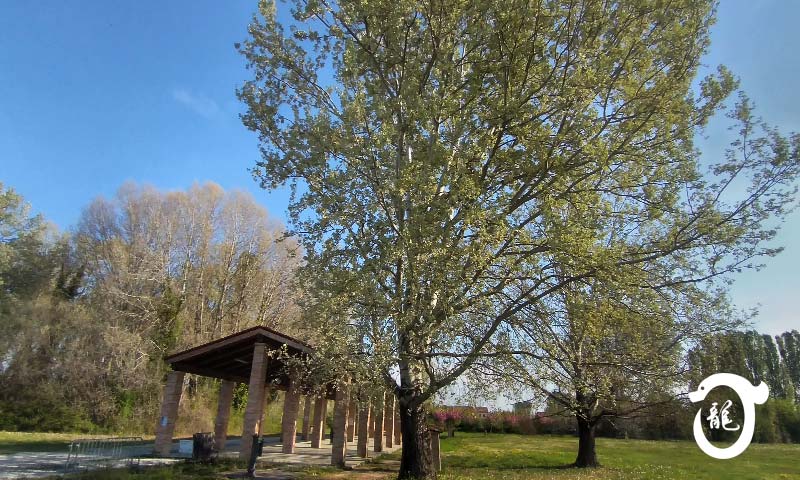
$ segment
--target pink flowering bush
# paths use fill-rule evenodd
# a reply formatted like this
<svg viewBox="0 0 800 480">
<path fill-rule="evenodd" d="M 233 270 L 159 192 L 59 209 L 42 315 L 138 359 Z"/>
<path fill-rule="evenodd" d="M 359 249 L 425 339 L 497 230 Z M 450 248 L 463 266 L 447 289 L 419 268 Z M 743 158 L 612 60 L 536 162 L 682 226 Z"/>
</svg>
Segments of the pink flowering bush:
<svg viewBox="0 0 800 480">
<path fill-rule="evenodd" d="M 450 437 L 454 436 L 455 429 L 460 425 L 463 417 L 463 413 L 460 409 L 452 408 L 441 408 L 433 412 L 433 419 L 438 426 L 444 430 L 447 430 L 449 438 Z"/>
<path fill-rule="evenodd" d="M 540 419 L 531 416 L 519 415 L 509 412 L 494 412 L 481 414 L 471 409 L 463 409 L 451 407 L 440 407 L 431 414 L 433 422 L 443 431 L 447 431 L 449 436 L 453 436 L 456 429 L 468 432 L 502 433 L 535 434 L 540 432 Z M 544 419 L 545 423 L 550 419 Z"/>
</svg>

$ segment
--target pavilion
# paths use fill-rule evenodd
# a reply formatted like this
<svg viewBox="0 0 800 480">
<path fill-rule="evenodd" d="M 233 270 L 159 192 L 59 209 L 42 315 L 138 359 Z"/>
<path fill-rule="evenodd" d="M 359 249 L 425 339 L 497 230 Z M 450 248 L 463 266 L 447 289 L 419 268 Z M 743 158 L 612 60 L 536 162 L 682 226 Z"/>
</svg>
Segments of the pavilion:
<svg viewBox="0 0 800 480">
<path fill-rule="evenodd" d="M 282 454 L 296 453 L 297 421 L 301 397 L 305 397 L 301 440 L 310 440 L 311 448 L 319 449 L 322 443 L 328 401 L 335 401 L 331 461 L 331 465 L 344 466 L 347 444 L 357 438 L 357 455 L 364 458 L 368 456 L 368 438 L 373 437 L 373 452 L 380 452 L 400 443 L 400 423 L 394 395 L 386 393 L 371 401 L 359 401 L 356 395 L 349 395 L 345 388 L 333 386 L 323 389 L 323 393 L 294 381 L 284 362 L 271 352 L 281 352 L 290 356 L 301 357 L 311 354 L 314 348 L 303 342 L 266 327 L 258 326 L 168 356 L 164 359 L 172 368 L 165 384 L 160 414 L 156 429 L 154 454 L 165 457 L 170 454 L 184 377 L 188 373 L 222 380 L 214 428 L 215 444 L 220 452 L 224 449 L 234 390 L 237 383 L 248 383 L 248 400 L 245 410 L 239 457 L 249 458 L 254 435 L 260 435 L 268 388 L 285 391 L 281 432 Z"/>
</svg>

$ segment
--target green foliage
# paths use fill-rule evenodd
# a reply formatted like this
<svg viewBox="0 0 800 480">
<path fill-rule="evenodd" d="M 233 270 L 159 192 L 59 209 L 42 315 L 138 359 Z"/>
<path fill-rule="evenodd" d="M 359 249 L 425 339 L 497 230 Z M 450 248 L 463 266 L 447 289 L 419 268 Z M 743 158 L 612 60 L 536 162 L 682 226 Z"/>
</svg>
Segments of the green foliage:
<svg viewBox="0 0 800 480">
<path fill-rule="evenodd" d="M 280 22 L 273 1 L 261 1 L 247 40 L 239 46 L 254 74 L 237 92 L 246 107 L 243 123 L 259 135 L 262 157 L 253 172 L 265 188 L 291 186 L 290 218 L 307 254 L 298 284 L 305 288 L 305 311 L 328 379 L 355 378 L 361 384 L 383 385 L 398 372 L 398 393 L 402 410 L 421 414 L 427 401 L 466 372 L 545 393 L 556 382 L 563 405 L 592 427 L 603 418 L 639 410 L 648 394 L 671 391 L 681 374 L 680 352 L 695 339 L 737 326 L 726 300 L 727 281 L 742 268 L 756 268 L 759 257 L 776 255 L 774 225 L 791 207 L 800 164 L 800 136 L 785 137 L 753 116 L 750 101 L 742 94 L 730 114 L 741 130 L 729 150 L 704 173 L 693 141 L 738 85 L 724 66 L 706 78 L 696 79 L 714 19 L 714 1 L 646 1 L 563 3 L 448 1 L 432 5 L 395 0 L 356 3 L 294 2 L 290 19 Z M 400 477 L 434 475 L 419 461 L 404 457 Z M 730 195 L 730 185 L 744 186 L 740 195 Z"/>
<path fill-rule="evenodd" d="M 240 193 L 226 193 L 213 184 L 198 185 L 185 192 L 163 192 L 130 184 L 123 186 L 113 200 L 96 199 L 85 210 L 73 236 L 59 235 L 46 231 L 42 217 L 30 216 L 23 200 L 11 190 L 0 189 L 0 397 L 2 426 L 27 430 L 80 431 L 100 430 L 134 434 L 149 433 L 154 429 L 165 373 L 164 355 L 257 324 L 268 324 L 290 332 L 295 306 L 292 293 L 285 290 L 293 268 L 291 239 L 278 243 L 281 232 L 251 197 Z M 215 386 L 188 375 L 180 427 L 189 432 L 209 430 L 216 398 Z"/>
<path fill-rule="evenodd" d="M 782 358 L 784 362 L 786 370 L 786 374 L 794 387 L 795 400 L 800 403 L 800 333 L 796 330 L 784 333 L 776 338 L 776 342 Z"/>
<path fill-rule="evenodd" d="M 89 433 L 97 431 L 97 427 L 92 422 L 85 412 L 75 408 L 71 405 L 64 403 L 61 398 L 28 396 L 30 397 L 16 398 L 12 401 L 0 400 L 0 430 L 27 432 L 78 432 Z"/>
<path fill-rule="evenodd" d="M 790 400 L 784 399 L 775 399 L 767 403 L 775 410 L 775 416 L 776 420 L 775 424 L 779 430 L 783 441 L 790 441 L 796 443 L 800 443 L 800 405 Z"/>
<path fill-rule="evenodd" d="M 30 274 L 32 265 L 27 261 L 32 259 L 31 255 L 35 255 L 41 246 L 42 238 L 45 228 L 42 216 L 30 216 L 30 206 L 11 188 L 4 187 L 0 182 L 0 292 L 9 293 L 31 293 L 25 287 L 25 282 L 18 281 L 24 277 L 14 270 L 22 268 L 25 273 Z M 9 282 L 9 277 L 15 278 L 18 282 Z"/>
<path fill-rule="evenodd" d="M 724 372 L 737 374 L 746 378 L 755 384 L 765 381 L 770 390 L 770 396 L 777 399 L 800 400 L 796 395 L 796 384 L 793 377 L 793 371 L 797 353 L 793 351 L 797 331 L 785 332 L 779 336 L 762 335 L 755 331 L 735 332 L 705 336 L 688 353 L 688 365 L 690 369 L 690 387 L 694 388 L 703 379 L 715 373 Z"/>
</svg>

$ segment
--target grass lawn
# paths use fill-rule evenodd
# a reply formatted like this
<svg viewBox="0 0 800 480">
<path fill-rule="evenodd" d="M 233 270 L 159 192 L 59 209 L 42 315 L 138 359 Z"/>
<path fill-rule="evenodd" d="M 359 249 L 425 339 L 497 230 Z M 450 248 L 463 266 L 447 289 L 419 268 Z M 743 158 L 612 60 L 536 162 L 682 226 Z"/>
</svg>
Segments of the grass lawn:
<svg viewBox="0 0 800 480">
<path fill-rule="evenodd" d="M 565 436 L 537 436 L 462 434 L 458 433 L 456 438 L 442 438 L 443 473 L 441 477 L 445 480 L 468 479 L 496 479 L 500 480 L 533 479 L 708 479 L 800 479 L 800 445 L 773 444 L 769 445 L 753 444 L 740 456 L 730 460 L 717 460 L 707 456 L 691 441 L 668 442 L 664 441 L 597 439 L 598 458 L 603 468 L 587 470 L 564 467 L 574 461 L 577 450 L 577 438 Z"/>
<path fill-rule="evenodd" d="M 528 436 L 493 434 L 487 435 L 458 433 L 456 437 L 441 439 L 443 468 L 440 480 L 606 479 L 610 480 L 621 479 L 688 479 L 707 480 L 735 478 L 745 480 L 800 479 L 800 445 L 768 445 L 752 444 L 745 453 L 734 459 L 724 461 L 712 459 L 701 452 L 692 441 L 677 442 L 630 440 L 598 439 L 598 457 L 603 466 L 597 469 L 576 469 L 567 466 L 574 460 L 577 444 L 577 438 L 562 436 Z M 114 471 L 100 471 L 67 477 L 85 480 L 153 480 L 224 479 L 229 473 L 243 470 L 243 466 L 234 462 L 211 466 L 181 464 L 170 467 L 147 469 L 140 473 L 130 473 L 124 470 Z M 330 468 L 291 469 L 298 480 L 387 480 L 395 477 L 398 464 L 399 451 L 349 471 L 342 471 Z M 263 466 L 258 471 L 263 474 L 272 467 Z M 283 471 L 289 471 L 282 467 L 276 467 Z"/>
<path fill-rule="evenodd" d="M 89 438 L 93 435 L 69 433 L 36 433 L 0 431 L 0 454 L 7 454 L 28 451 L 66 451 L 71 440 L 78 438 Z"/>
</svg>

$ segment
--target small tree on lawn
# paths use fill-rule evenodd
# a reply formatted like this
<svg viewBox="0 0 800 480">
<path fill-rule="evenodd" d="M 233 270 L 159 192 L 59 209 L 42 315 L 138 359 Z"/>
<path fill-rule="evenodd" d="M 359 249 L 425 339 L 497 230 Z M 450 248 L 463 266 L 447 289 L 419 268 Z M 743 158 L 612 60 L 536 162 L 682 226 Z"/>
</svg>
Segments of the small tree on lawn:
<svg viewBox="0 0 800 480">
<path fill-rule="evenodd" d="M 650 408 L 674 399 L 669 393 L 686 387 L 689 378 L 687 349 L 711 336 L 740 326 L 745 316 L 732 311 L 726 291 L 733 274 L 747 268 L 759 268 L 758 258 L 777 254 L 779 250 L 765 245 L 777 232 L 770 224 L 780 221 L 793 200 L 793 183 L 798 173 L 798 136 L 789 141 L 753 119 L 748 101 L 744 96 L 730 115 L 741 123 L 740 138 L 734 142 L 724 161 L 712 167 L 713 184 L 700 180 L 683 183 L 684 195 L 656 204 L 634 196 L 619 199 L 598 184 L 590 203 L 559 204 L 550 217 L 554 229 L 568 226 L 573 235 L 573 251 L 552 256 L 557 276 L 573 277 L 591 267 L 594 275 L 571 282 L 554 295 L 525 307 L 498 337 L 502 341 L 494 345 L 499 363 L 487 361 L 476 365 L 475 370 L 493 373 L 506 381 L 509 375 L 561 405 L 576 418 L 579 440 L 577 467 L 598 466 L 594 437 L 595 428 L 602 419 L 649 414 Z M 750 186 L 737 198 L 726 190 L 737 181 Z M 678 185 L 661 188 L 664 195 Z"/>
</svg>

